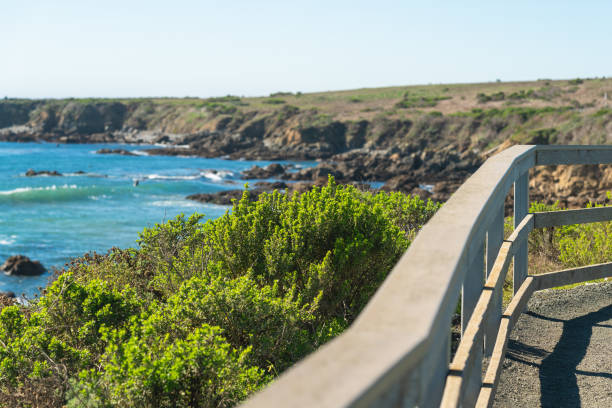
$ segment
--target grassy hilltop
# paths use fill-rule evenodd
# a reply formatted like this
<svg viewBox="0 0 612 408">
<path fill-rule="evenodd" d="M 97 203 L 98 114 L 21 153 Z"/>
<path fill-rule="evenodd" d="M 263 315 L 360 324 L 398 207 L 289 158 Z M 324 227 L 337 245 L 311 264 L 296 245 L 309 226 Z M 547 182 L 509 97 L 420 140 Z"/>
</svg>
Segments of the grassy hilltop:
<svg viewBox="0 0 612 408">
<path fill-rule="evenodd" d="M 183 134 L 203 131 L 244 130 L 247 124 L 275 116 L 278 121 L 265 125 L 286 131 L 283 126 L 295 129 L 302 127 L 323 127 L 336 121 L 345 124 L 349 133 L 352 122 L 367 121 L 372 129 L 366 132 L 366 142 L 377 144 L 377 137 L 385 131 L 384 122 L 410 122 L 399 129 L 394 138 L 406 135 L 416 139 L 424 133 L 435 136 L 439 133 L 447 140 L 460 139 L 472 145 L 492 145 L 508 137 L 522 143 L 535 137 L 545 141 L 606 143 L 606 125 L 612 116 L 608 96 L 612 99 L 612 79 L 601 79 L 541 80 L 529 82 L 507 82 L 389 87 L 303 94 L 278 92 L 266 97 L 251 97 L 227 96 L 203 99 L 197 98 L 73 99 L 32 101 L 7 99 L 0 103 L 0 127 L 24 124 L 39 126 L 46 130 L 79 131 L 79 126 L 71 123 L 70 116 L 82 122 L 94 122 L 92 126 L 81 126 L 79 133 L 96 133 L 125 127 Z M 448 117 L 445 121 L 449 129 L 416 129 L 414 125 L 425 120 L 429 122 L 441 117 Z M 97 119 L 95 112 L 83 112 L 78 106 L 92 106 L 99 110 L 110 106 Z M 464 122 L 469 122 L 470 126 L 465 129 Z"/>
<path fill-rule="evenodd" d="M 609 98 L 612 94 L 612 78 L 545 80 L 525 82 L 408 86 L 301 94 L 278 92 L 265 97 L 166 98 L 28 100 L 0 100 L 0 141 L 47 141 L 57 143 L 164 143 L 169 146 L 149 153 L 261 160 L 321 160 L 315 169 L 284 176 L 296 181 L 325 182 L 330 173 L 340 183 L 361 182 L 383 182 L 386 190 L 402 191 L 429 197 L 419 186 L 434 185 L 432 198 L 443 202 L 490 154 L 514 144 L 612 144 L 612 109 Z M 608 202 L 605 192 L 611 188 L 612 171 L 587 169 L 580 175 L 565 170 L 547 169 L 538 178 L 565 180 L 559 189 L 541 188 L 542 183 L 534 181 L 538 199 L 551 203 L 560 198 L 565 206 L 580 206 L 589 201 Z M 575 180 L 590 189 L 572 201 Z M 172 148 L 178 144 L 189 148 Z"/>
</svg>

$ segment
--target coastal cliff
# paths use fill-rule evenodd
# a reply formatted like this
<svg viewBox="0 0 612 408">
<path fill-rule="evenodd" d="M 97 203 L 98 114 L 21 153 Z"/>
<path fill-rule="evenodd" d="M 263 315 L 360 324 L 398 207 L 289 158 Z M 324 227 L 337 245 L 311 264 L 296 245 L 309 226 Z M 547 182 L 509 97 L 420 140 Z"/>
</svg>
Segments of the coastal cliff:
<svg viewBox="0 0 612 408">
<path fill-rule="evenodd" d="M 165 145 L 149 152 L 155 154 L 267 160 L 296 159 L 322 161 L 317 167 L 291 176 L 297 180 L 314 180 L 332 174 L 340 181 L 371 181 L 387 183 L 385 189 L 434 194 L 434 198 L 444 199 L 490 155 L 512 144 L 606 144 L 612 142 L 612 109 L 608 107 L 608 89 L 612 92 L 612 80 L 604 79 L 579 80 L 419 86 L 371 89 L 313 94 L 279 93 L 260 98 L 226 97 L 202 99 L 194 98 L 21 100 L 7 99 L 0 101 L 0 141 L 45 141 L 57 143 L 155 143 Z M 595 198 L 602 196 L 599 189 Z"/>
</svg>

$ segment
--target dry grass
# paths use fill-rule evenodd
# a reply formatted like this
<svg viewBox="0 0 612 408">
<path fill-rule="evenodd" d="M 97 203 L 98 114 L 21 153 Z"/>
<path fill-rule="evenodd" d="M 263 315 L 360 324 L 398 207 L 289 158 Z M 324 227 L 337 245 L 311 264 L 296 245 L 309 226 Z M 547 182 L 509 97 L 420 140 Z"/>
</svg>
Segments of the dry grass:
<svg viewBox="0 0 612 408">
<path fill-rule="evenodd" d="M 255 111 L 262 113 L 278 111 L 285 105 L 296 106 L 302 110 L 315 109 L 320 113 L 332 115 L 335 119 L 342 120 L 371 119 L 376 116 L 383 115 L 392 118 L 408 118 L 425 112 L 438 111 L 444 114 L 469 111 L 478 108 L 484 109 L 497 108 L 501 109 L 508 106 L 540 107 L 551 106 L 555 107 L 575 105 L 584 105 L 587 110 L 591 109 L 595 110 L 610 106 L 609 102 L 612 98 L 612 79 L 587 79 L 577 85 L 570 80 L 541 80 L 526 82 L 498 82 L 463 84 L 442 84 L 386 87 L 298 94 L 285 94 L 270 96 L 241 98 L 236 107 L 243 112 Z M 477 95 L 481 93 L 487 95 L 503 92 L 507 95 L 522 91 L 541 91 L 548 88 L 553 88 L 555 94 L 546 99 L 535 97 L 517 100 L 492 101 L 484 103 L 478 101 Z M 450 99 L 438 101 L 437 106 L 405 109 L 394 107 L 407 94 L 417 97 L 446 97 Z M 155 104 L 164 105 L 201 107 L 207 99 L 191 98 L 158 98 L 150 100 Z M 285 102 L 278 104 L 268 104 L 269 99 L 279 99 Z M 141 101 L 141 99 L 124 99 L 123 102 Z M 603 98 L 608 93 L 608 99 Z"/>
</svg>

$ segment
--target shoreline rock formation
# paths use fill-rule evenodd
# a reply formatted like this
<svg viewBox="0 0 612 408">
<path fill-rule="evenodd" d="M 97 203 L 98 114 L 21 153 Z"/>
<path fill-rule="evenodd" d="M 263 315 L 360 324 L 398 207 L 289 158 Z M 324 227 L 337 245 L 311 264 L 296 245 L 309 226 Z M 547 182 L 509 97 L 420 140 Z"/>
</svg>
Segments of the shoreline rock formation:
<svg viewBox="0 0 612 408">
<path fill-rule="evenodd" d="M 30 276 L 37 276 L 42 274 L 46 272 L 46 270 L 42 264 L 38 261 L 34 261 L 30 260 L 27 256 L 21 255 L 15 255 L 8 258 L 0 267 L 0 271 L 2 271 L 7 275 Z"/>
<path fill-rule="evenodd" d="M 473 99 L 466 100 L 466 87 L 455 89 L 451 86 L 441 91 L 434 87 L 418 91 L 432 93 L 432 98 L 411 98 L 411 87 L 394 97 L 385 97 L 373 103 L 354 98 L 347 102 L 341 94 L 311 96 L 291 94 L 275 105 L 266 105 L 266 99 L 231 97 L 212 98 L 96 100 L 0 100 L 0 140 L 18 142 L 85 143 L 139 143 L 160 145 L 147 151 L 147 155 L 167 155 L 256 160 L 318 160 L 317 166 L 293 172 L 280 164 L 262 169 L 252 169 L 244 174 L 245 179 L 275 179 L 310 182 L 333 175 L 338 182 L 382 183 L 384 190 L 399 190 L 443 201 L 494 152 L 516 143 L 531 144 L 612 143 L 612 110 L 592 101 L 591 88 L 562 81 L 538 81 L 531 83 L 516 83 L 515 87 L 534 86 L 538 91 L 515 94 L 523 97 L 498 102 L 477 96 L 495 91 L 496 84 L 472 85 Z M 602 200 L 601 185 L 582 183 L 585 192 L 578 201 L 567 197 L 567 205 L 576 206 L 587 198 Z M 573 187 L 558 192 L 538 185 L 537 194 L 547 197 L 572 192 Z M 97 153 L 133 155 L 128 150 L 103 148 Z M 570 97 L 577 98 L 573 103 L 567 102 Z M 554 88 L 555 92 L 543 92 Z"/>
</svg>

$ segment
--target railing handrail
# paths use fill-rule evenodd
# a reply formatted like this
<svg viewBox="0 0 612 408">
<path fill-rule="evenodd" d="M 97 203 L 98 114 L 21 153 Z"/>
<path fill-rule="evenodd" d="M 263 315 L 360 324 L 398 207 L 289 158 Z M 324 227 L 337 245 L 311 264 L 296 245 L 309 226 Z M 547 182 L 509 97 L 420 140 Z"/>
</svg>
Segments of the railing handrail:
<svg viewBox="0 0 612 408">
<path fill-rule="evenodd" d="M 437 406 L 441 401 L 449 366 L 449 330 L 452 316 L 463 286 L 463 329 L 482 293 L 484 272 L 489 273 L 502 245 L 503 233 L 503 209 L 506 196 L 511 187 L 515 185 L 515 220 L 517 227 L 527 213 L 527 174 L 532 166 L 546 164 L 581 164 L 612 163 L 612 146 L 531 146 L 519 145 L 510 148 L 490 158 L 463 184 L 422 229 L 352 326 L 342 334 L 290 369 L 266 389 L 245 402 L 246 407 L 290 406 L 295 407 L 430 406 Z M 526 276 L 526 233 L 515 250 L 515 293 Z M 485 329 L 487 353 L 492 353 L 494 338 Z M 491 314 L 493 326 L 499 326 L 501 315 L 500 309 L 498 315 Z M 482 356 L 471 356 L 476 367 Z M 480 368 L 474 383 L 481 383 Z M 468 394 L 478 396 L 478 391 L 470 390 Z M 487 249 L 485 266 L 485 241 Z"/>
</svg>

